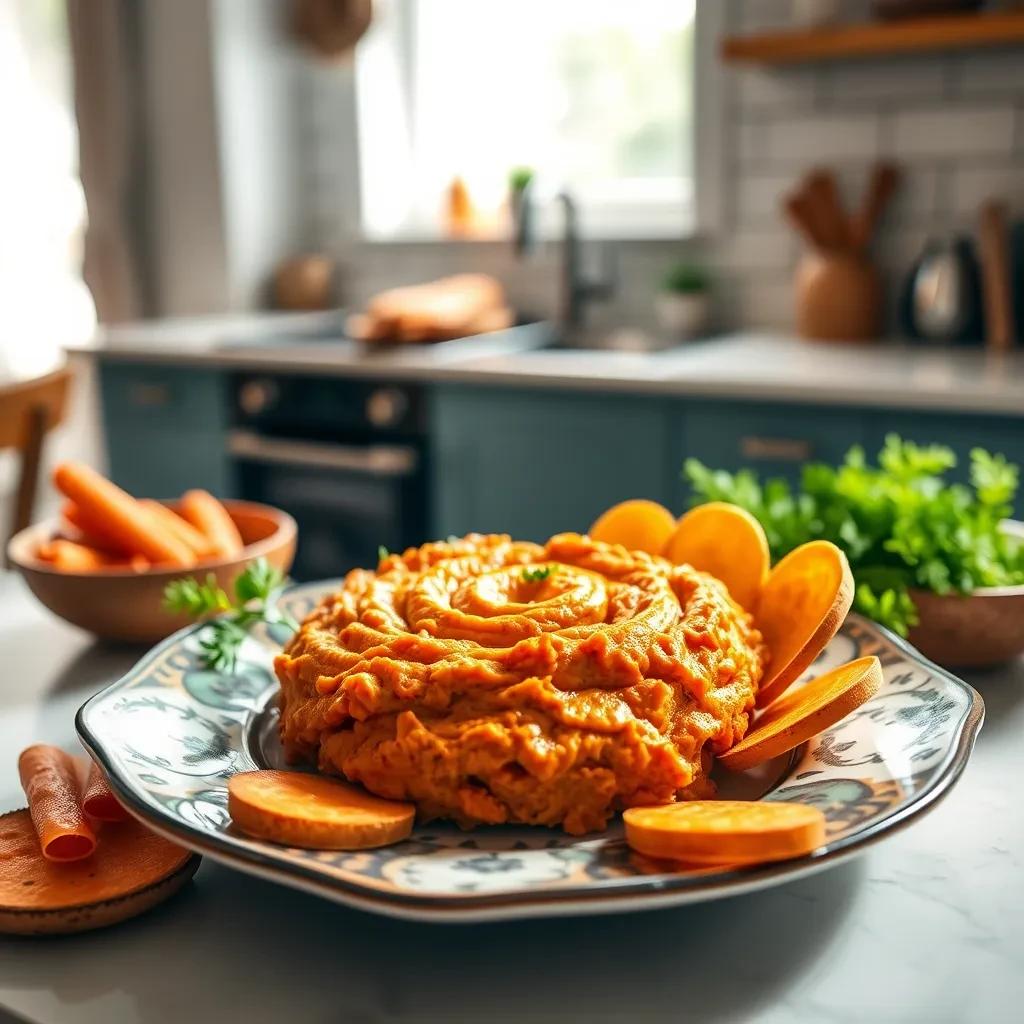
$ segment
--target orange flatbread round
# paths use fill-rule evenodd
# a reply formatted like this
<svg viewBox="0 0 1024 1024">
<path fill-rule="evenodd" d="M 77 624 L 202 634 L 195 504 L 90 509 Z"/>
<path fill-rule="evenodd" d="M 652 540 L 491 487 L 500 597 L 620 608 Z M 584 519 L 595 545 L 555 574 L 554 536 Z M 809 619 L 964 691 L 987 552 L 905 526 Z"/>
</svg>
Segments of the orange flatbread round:
<svg viewBox="0 0 1024 1024">
<path fill-rule="evenodd" d="M 843 719 L 877 693 L 882 683 L 882 671 L 878 657 L 868 656 L 840 666 L 780 698 L 758 716 L 753 727 L 739 743 L 717 758 L 718 762 L 731 771 L 743 771 L 789 751 Z"/>
<path fill-rule="evenodd" d="M 590 529 L 589 534 L 592 540 L 621 545 L 630 551 L 642 551 L 654 555 L 660 555 L 676 526 L 676 521 L 671 512 L 658 503 L 644 499 L 634 499 L 615 505 L 600 516 Z"/>
<path fill-rule="evenodd" d="M 763 584 L 769 575 L 770 559 L 769 546 L 763 527 L 753 515 L 738 506 L 723 502 L 709 502 L 691 510 L 681 517 L 663 552 L 664 556 L 675 564 L 689 564 L 694 568 L 711 574 L 725 583 L 733 599 L 745 609 L 754 610 Z"/>
<path fill-rule="evenodd" d="M 634 850 L 650 857 L 685 861 L 692 864 L 743 865 L 787 859 L 809 853 L 823 844 L 825 839 L 825 819 L 820 809 L 803 803 L 766 801 L 751 802 L 710 800 L 684 802 L 654 807 L 628 808 L 623 814 L 627 844 Z"/>
<path fill-rule="evenodd" d="M 71 862 L 55 862 L 43 856 L 30 813 L 24 809 L 0 815 L 0 932 L 39 934 L 73 932 L 104 926 L 134 916 L 162 901 L 183 886 L 197 869 L 200 858 L 150 831 L 134 819 L 103 826 L 95 851 L 87 858 Z"/>
<path fill-rule="evenodd" d="M 363 849 L 388 845 L 404 840 L 411 832 L 415 815 L 414 805 L 376 797 L 355 786 L 306 773 L 265 770 L 235 774 L 228 781 L 228 810 L 235 825 L 245 833 L 282 844 L 311 849 Z"/>
<path fill-rule="evenodd" d="M 805 544 L 793 550 L 772 569 L 762 589 L 755 612 L 755 623 L 769 649 L 770 657 L 768 668 L 760 683 L 756 702 L 758 707 L 765 707 L 782 694 L 811 664 L 840 628 L 852 604 L 854 593 L 854 580 L 845 554 L 831 542 L 818 540 Z"/>
</svg>

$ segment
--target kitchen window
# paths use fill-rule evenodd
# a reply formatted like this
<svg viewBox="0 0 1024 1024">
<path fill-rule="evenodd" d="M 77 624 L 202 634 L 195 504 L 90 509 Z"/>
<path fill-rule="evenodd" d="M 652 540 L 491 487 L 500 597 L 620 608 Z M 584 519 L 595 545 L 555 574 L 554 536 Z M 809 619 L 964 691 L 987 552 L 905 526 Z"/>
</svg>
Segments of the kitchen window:
<svg viewBox="0 0 1024 1024">
<path fill-rule="evenodd" d="M 362 221 L 365 234 L 374 239 L 439 237 L 447 193 L 456 177 L 465 182 L 474 212 L 472 233 L 483 237 L 507 235 L 507 185 L 514 169 L 524 167 L 535 173 L 536 192 L 541 199 L 567 187 L 579 202 L 588 234 L 625 237 L 679 236 L 695 224 L 696 133 L 695 0 L 520 0 L 516 4 L 465 0 L 377 0 L 374 25 L 357 50 L 357 93 Z"/>
</svg>

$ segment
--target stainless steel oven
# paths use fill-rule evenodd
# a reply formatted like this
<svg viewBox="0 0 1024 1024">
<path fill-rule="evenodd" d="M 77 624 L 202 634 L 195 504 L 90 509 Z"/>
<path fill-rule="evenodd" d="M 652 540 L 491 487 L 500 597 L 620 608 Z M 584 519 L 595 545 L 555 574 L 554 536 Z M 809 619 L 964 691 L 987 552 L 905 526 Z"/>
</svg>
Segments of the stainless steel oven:
<svg viewBox="0 0 1024 1024">
<path fill-rule="evenodd" d="M 427 521 L 427 438 L 425 394 L 420 388 L 376 380 L 342 380 L 302 375 L 240 375 L 233 380 L 234 414 L 228 445 L 240 497 L 281 507 L 294 515 L 300 528 L 293 576 L 300 580 L 337 576 L 357 566 L 374 567 L 381 546 L 394 551 L 425 540 Z"/>
</svg>

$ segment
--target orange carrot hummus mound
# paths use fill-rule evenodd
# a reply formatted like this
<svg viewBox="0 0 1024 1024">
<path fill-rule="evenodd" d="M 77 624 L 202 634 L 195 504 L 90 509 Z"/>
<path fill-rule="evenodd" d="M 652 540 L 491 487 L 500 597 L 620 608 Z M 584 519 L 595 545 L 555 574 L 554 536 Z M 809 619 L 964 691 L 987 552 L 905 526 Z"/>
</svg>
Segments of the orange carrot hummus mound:
<svg viewBox="0 0 1024 1024">
<path fill-rule="evenodd" d="M 415 802 L 420 819 L 449 818 L 464 826 L 512 822 L 563 827 L 573 835 L 603 828 L 615 809 L 707 794 L 711 754 L 727 749 L 746 732 L 763 666 L 763 644 L 749 617 L 714 577 L 648 554 L 564 533 L 541 546 L 493 535 L 425 545 L 384 559 L 376 572 L 356 570 L 310 616 L 274 664 L 281 684 L 281 731 L 286 753 L 293 760 L 316 760 L 323 771 L 342 775 L 380 796 Z"/>
</svg>

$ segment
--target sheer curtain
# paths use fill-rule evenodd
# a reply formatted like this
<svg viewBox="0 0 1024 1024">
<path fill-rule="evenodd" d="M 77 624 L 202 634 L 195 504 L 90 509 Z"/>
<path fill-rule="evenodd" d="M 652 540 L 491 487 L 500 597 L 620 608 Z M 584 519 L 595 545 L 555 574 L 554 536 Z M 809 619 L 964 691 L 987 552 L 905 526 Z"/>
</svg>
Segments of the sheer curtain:
<svg viewBox="0 0 1024 1024">
<path fill-rule="evenodd" d="M 79 171 L 89 214 L 84 246 L 83 275 L 93 295 L 99 321 L 107 323 L 139 318 L 145 310 L 144 259 L 146 217 L 144 209 L 145 153 L 138 114 L 140 49 L 136 6 L 129 0 L 67 0 L 68 29 L 73 61 L 74 107 L 78 125 Z"/>
</svg>

